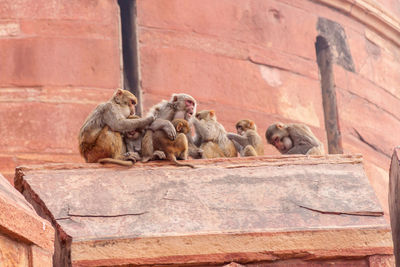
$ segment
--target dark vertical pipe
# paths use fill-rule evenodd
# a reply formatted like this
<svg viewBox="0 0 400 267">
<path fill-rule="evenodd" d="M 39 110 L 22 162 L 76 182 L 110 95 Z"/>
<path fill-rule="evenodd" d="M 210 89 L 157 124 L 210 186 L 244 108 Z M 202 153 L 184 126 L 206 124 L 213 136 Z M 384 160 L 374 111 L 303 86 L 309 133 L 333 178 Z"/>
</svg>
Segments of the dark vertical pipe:
<svg viewBox="0 0 400 267">
<path fill-rule="evenodd" d="M 318 36 L 315 44 L 317 56 L 317 62 L 319 67 L 321 82 L 322 94 L 324 113 L 325 126 L 327 134 L 328 146 L 328 150 L 329 154 L 343 154 L 342 141 L 340 129 L 336 98 L 336 94 L 334 82 L 333 69 L 333 59 L 332 54 L 330 50 L 329 45 L 325 38 Z"/>
<path fill-rule="evenodd" d="M 122 52 L 123 54 L 123 67 L 124 89 L 132 92 L 138 99 L 138 104 L 136 107 L 136 112 L 138 115 L 142 115 L 141 94 L 139 83 L 139 71 L 138 52 L 137 41 L 136 18 L 136 0 L 118 0 L 119 8 L 120 6 L 121 26 Z"/>
</svg>

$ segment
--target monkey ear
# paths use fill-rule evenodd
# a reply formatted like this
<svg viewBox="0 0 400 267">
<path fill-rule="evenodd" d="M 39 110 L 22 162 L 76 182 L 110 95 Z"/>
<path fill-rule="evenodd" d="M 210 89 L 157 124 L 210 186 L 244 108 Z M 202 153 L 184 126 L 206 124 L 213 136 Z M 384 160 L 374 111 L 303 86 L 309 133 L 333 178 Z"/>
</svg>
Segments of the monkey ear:
<svg viewBox="0 0 400 267">
<path fill-rule="evenodd" d="M 181 131 L 181 130 L 183 126 L 181 122 L 179 122 L 176 127 L 176 131 L 178 132 Z"/>
<path fill-rule="evenodd" d="M 177 102 L 178 100 L 178 96 L 177 95 L 173 95 L 173 102 Z"/>
<path fill-rule="evenodd" d="M 123 94 L 123 90 L 119 88 L 118 87 L 116 95 L 117 94 L 119 96 L 121 96 Z"/>
<path fill-rule="evenodd" d="M 276 124 L 276 127 L 279 129 L 284 129 L 285 127 L 285 125 L 284 124 L 279 122 L 279 123 Z"/>
<path fill-rule="evenodd" d="M 215 116 L 215 111 L 214 110 L 210 110 L 209 113 L 211 117 Z"/>
<path fill-rule="evenodd" d="M 250 121 L 249 124 L 250 127 L 254 127 L 254 122 L 252 121 Z"/>
</svg>

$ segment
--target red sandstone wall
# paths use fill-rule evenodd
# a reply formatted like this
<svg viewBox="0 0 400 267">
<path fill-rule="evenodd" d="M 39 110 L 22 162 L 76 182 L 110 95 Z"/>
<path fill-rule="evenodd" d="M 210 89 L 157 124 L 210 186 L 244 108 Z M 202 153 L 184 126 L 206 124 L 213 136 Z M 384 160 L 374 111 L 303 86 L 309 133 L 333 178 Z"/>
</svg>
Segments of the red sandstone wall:
<svg viewBox="0 0 400 267">
<path fill-rule="evenodd" d="M 145 111 L 153 104 L 175 92 L 186 92 L 199 99 L 199 109 L 215 109 L 219 119 L 229 131 L 238 119 L 249 117 L 256 121 L 261 135 L 270 123 L 277 120 L 306 122 L 325 143 L 325 135 L 319 77 L 314 44 L 318 33 L 316 25 L 319 16 L 338 22 L 344 28 L 355 67 L 354 74 L 337 65 L 334 71 L 345 151 L 364 154 L 366 170 L 381 202 L 387 211 L 386 199 L 389 161 L 392 148 L 398 144 L 400 135 L 400 102 L 399 47 L 386 40 L 384 36 L 345 14 L 314 1 L 294 0 L 272 0 L 268 1 L 246 0 L 138 0 L 138 25 L 141 80 Z M 0 172 L 11 180 L 15 166 L 26 163 L 82 161 L 77 151 L 77 133 L 85 117 L 96 104 L 110 97 L 115 87 L 120 86 L 119 10 L 115 0 L 27 0 L 19 1 L 5 0 L 0 2 L 0 163 Z M 383 6 L 395 15 L 400 15 L 398 1 L 382 0 Z M 267 153 L 278 154 L 273 148 L 266 145 Z M 362 142 L 356 132 L 362 136 Z"/>
<path fill-rule="evenodd" d="M 120 85 L 119 27 L 118 6 L 114 0 L 29 0 L 17 1 L 0 1 L 0 161 L 0 172 L 10 180 L 13 176 L 15 166 L 27 163 L 81 161 L 77 148 L 77 134 L 81 124 L 94 105 L 109 98 L 115 88 Z"/>
</svg>

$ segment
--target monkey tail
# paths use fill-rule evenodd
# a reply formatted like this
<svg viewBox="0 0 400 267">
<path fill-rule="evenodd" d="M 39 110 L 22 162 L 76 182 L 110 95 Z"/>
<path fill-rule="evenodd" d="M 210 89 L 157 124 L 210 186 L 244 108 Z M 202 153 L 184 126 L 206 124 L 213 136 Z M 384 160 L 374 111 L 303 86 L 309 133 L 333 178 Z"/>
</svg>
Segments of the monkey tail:
<svg viewBox="0 0 400 267">
<path fill-rule="evenodd" d="M 99 160 L 98 159 L 98 163 L 104 164 L 107 163 L 111 163 L 123 166 L 129 166 L 129 167 L 133 165 L 133 162 L 131 161 L 126 160 L 122 160 L 110 158 L 104 158 Z"/>
<path fill-rule="evenodd" d="M 178 161 L 177 160 L 175 156 L 176 155 L 170 154 L 169 157 L 169 159 L 173 162 L 178 166 L 186 166 L 188 167 L 195 168 L 195 166 L 191 164 L 187 163 L 182 163 Z"/>
</svg>

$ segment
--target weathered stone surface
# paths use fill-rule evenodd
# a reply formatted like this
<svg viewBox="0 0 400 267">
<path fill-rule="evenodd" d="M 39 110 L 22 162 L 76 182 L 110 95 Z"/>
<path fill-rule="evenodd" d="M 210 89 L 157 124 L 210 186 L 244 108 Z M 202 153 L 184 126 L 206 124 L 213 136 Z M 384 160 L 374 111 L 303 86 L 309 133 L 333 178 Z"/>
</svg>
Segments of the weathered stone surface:
<svg viewBox="0 0 400 267">
<path fill-rule="evenodd" d="M 390 220 L 392 231 L 393 240 L 394 246 L 394 253 L 396 260 L 396 267 L 400 266 L 400 149 L 398 146 L 394 151 L 392 158 L 390 169 L 389 188 L 389 195 L 388 199 L 390 211 Z"/>
<path fill-rule="evenodd" d="M 23 242 L 31 242 L 52 253 L 54 246 L 54 230 L 49 222 L 41 218 L 37 215 L 32 207 L 23 197 L 20 193 L 7 182 L 5 178 L 0 175 L 0 229 L 5 229 L 7 234 L 14 238 L 26 240 Z"/>
<path fill-rule="evenodd" d="M 37 215 L 31 206 L 25 199 L 4 177 L 0 175 L 0 265 L 7 267 L 15 266 L 22 267 L 33 267 L 52 266 L 52 256 L 54 249 L 54 237 L 55 233 L 50 222 L 45 220 Z"/>
<path fill-rule="evenodd" d="M 30 255 L 30 261 L 31 266 L 38 267 L 49 267 L 53 266 L 52 262 L 52 253 L 41 248 L 35 245 L 33 245 L 31 246 Z"/>
<path fill-rule="evenodd" d="M 59 164 L 19 168 L 16 185 L 26 196 L 37 194 L 35 202 L 40 201 L 51 213 L 55 221 L 72 239 L 71 253 L 73 263 L 79 266 L 91 266 L 121 264 L 194 263 L 222 263 L 228 260 L 240 263 L 252 261 L 273 261 L 291 258 L 314 259 L 357 257 L 380 254 L 390 255 L 392 248 L 390 229 L 383 217 L 383 213 L 364 174 L 360 156 L 292 156 L 205 160 L 191 161 L 198 169 L 178 168 L 165 162 L 161 163 L 138 164 L 131 168 L 113 167 L 105 168 L 95 164 Z"/>
<path fill-rule="evenodd" d="M 111 88 L 116 86 L 119 82 L 119 69 L 120 65 L 119 58 L 118 42 L 117 37 L 111 40 L 103 39 L 74 38 L 37 37 L 35 38 L 11 39 L 1 40 L 0 45 L 0 54 L 3 64 L 8 68 L 2 68 L 0 74 L 0 83 L 4 86 L 41 86 L 45 85 L 72 86 L 80 86 L 106 88 Z M 102 58 L 110 58 L 103 62 Z"/>
<path fill-rule="evenodd" d="M 369 259 L 369 267 L 391 267 L 395 266 L 395 262 L 394 257 L 393 255 L 387 256 L 389 255 L 376 255 L 374 256 L 370 256 Z"/>
<path fill-rule="evenodd" d="M 29 246 L 23 243 L 12 239 L 0 232 L 0 263 L 2 267 L 29 267 Z"/>
</svg>

